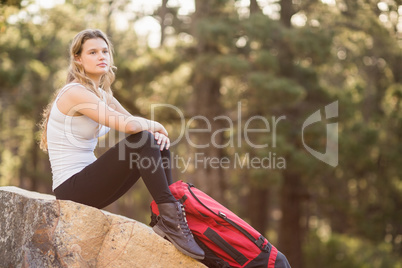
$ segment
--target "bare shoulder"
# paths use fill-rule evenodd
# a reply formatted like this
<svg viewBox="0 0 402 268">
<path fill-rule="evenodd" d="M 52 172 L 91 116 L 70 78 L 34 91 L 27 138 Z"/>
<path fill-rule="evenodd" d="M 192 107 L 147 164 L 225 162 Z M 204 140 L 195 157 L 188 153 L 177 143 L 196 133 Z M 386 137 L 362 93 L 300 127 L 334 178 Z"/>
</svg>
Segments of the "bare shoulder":
<svg viewBox="0 0 402 268">
<path fill-rule="evenodd" d="M 66 91 L 63 95 L 66 95 L 66 98 L 72 100 L 81 100 L 81 99 L 85 100 L 92 99 L 94 98 L 99 99 L 95 94 L 84 87 L 80 85 L 74 85 Z"/>
<path fill-rule="evenodd" d="M 93 93 L 88 90 L 84 87 L 79 85 L 74 85 L 64 92 L 62 94 L 59 98 L 57 105 L 59 109 L 63 114 L 77 116 L 81 114 L 76 111 L 77 105 L 84 103 L 95 103 L 99 101 L 99 98 Z"/>
</svg>

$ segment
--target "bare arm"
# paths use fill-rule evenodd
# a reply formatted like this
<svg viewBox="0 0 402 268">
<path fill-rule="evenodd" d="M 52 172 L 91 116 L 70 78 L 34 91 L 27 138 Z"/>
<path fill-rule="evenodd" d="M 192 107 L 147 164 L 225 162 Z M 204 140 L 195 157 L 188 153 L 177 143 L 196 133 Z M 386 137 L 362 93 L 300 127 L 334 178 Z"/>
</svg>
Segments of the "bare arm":
<svg viewBox="0 0 402 268">
<path fill-rule="evenodd" d="M 150 132 L 154 134 L 155 138 L 160 146 L 161 150 L 163 150 L 163 148 L 169 149 L 170 145 L 170 139 L 166 136 L 168 135 L 162 135 L 165 133 L 160 132 L 156 132 L 149 130 Z M 128 116 L 132 116 L 131 115 L 120 103 L 117 99 L 113 97 L 111 101 L 109 102 L 109 106 L 116 110 L 116 111 L 126 115 Z"/>
<path fill-rule="evenodd" d="M 165 128 L 159 123 L 155 121 L 148 120 L 144 118 L 133 116 L 129 113 L 119 104 L 114 109 L 103 101 L 98 98 L 95 94 L 78 86 L 70 88 L 67 92 L 63 94 L 64 100 L 63 104 L 68 106 L 69 114 L 80 113 L 103 125 L 107 126 L 121 132 L 131 134 L 146 130 L 161 133 L 167 136 L 168 134 Z"/>
<path fill-rule="evenodd" d="M 114 96 L 111 101 L 108 104 L 110 107 L 119 112 L 126 115 L 131 116 L 131 115 L 120 103 Z"/>
</svg>

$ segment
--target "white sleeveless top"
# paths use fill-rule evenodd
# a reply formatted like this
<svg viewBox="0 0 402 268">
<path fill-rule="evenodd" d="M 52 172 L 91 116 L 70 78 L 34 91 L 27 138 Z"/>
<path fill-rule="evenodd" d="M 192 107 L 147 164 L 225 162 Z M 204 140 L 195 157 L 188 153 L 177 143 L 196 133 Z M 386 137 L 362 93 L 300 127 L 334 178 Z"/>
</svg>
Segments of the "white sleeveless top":
<svg viewBox="0 0 402 268">
<path fill-rule="evenodd" d="M 67 116 L 60 111 L 57 106 L 57 102 L 61 95 L 73 86 L 84 86 L 78 83 L 69 83 L 60 92 L 56 98 L 51 109 L 47 127 L 47 137 L 48 151 L 53 177 L 53 190 L 82 169 L 96 160 L 94 150 L 97 144 L 97 138 L 106 134 L 111 128 L 101 125 L 84 115 L 76 116 Z M 106 100 L 106 92 L 99 88 L 102 94 L 104 102 Z"/>
</svg>

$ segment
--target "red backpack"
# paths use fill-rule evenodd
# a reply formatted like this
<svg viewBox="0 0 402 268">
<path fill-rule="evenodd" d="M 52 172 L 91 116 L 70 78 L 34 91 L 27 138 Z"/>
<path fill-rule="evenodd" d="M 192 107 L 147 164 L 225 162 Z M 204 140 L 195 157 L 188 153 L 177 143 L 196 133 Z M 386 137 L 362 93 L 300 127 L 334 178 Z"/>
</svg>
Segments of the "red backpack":
<svg viewBox="0 0 402 268">
<path fill-rule="evenodd" d="M 205 251 L 205 258 L 202 262 L 209 267 L 238 267 L 291 268 L 285 256 L 269 243 L 268 240 L 252 227 L 228 209 L 223 206 L 206 194 L 192 185 L 182 181 L 178 181 L 169 186 L 174 197 L 184 205 L 188 225 L 200 247 Z M 151 206 L 151 226 L 156 224 L 159 213 L 157 205 L 153 200 Z"/>
</svg>

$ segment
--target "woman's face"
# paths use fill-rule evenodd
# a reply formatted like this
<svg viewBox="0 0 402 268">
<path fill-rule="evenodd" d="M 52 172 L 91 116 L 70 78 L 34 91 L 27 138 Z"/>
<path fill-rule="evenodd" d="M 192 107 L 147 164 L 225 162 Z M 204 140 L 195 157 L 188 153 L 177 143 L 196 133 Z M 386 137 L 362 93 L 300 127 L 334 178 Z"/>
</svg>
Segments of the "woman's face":
<svg viewBox="0 0 402 268">
<path fill-rule="evenodd" d="M 76 56 L 76 60 L 81 63 L 86 73 L 91 79 L 95 80 L 99 80 L 101 76 L 109 71 L 110 65 L 110 58 L 109 49 L 105 41 L 101 38 L 97 38 L 95 39 L 89 39 L 85 41 L 83 45 L 81 54 Z"/>
</svg>

